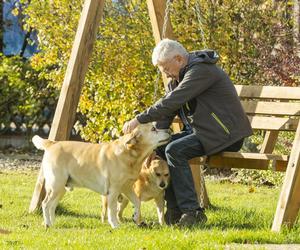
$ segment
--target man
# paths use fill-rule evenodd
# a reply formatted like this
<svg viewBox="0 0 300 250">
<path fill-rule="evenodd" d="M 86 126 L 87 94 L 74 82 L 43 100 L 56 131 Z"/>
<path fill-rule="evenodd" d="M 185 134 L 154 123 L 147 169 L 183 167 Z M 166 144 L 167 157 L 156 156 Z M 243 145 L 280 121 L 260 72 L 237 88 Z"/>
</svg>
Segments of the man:
<svg viewBox="0 0 300 250">
<path fill-rule="evenodd" d="M 170 169 L 171 183 L 166 191 L 167 210 L 165 217 L 167 224 L 178 224 L 184 226 L 189 226 L 198 223 L 205 223 L 207 219 L 203 208 L 200 208 L 195 190 L 191 171 L 188 162 L 192 158 L 206 155 L 210 155 L 224 151 L 238 151 L 242 146 L 244 138 L 252 134 L 251 125 L 242 107 L 234 86 L 226 73 L 215 64 L 219 58 L 215 51 L 197 51 L 188 53 L 184 47 L 176 41 L 164 39 L 153 49 L 152 62 L 173 81 L 169 82 L 167 94 L 145 111 L 123 125 L 123 132 L 127 133 L 134 129 L 139 123 L 146 123 L 156 121 L 156 128 L 168 128 L 171 124 L 174 117 L 178 114 L 184 125 L 183 132 L 173 135 L 168 145 L 157 149 L 158 154 L 166 159 Z"/>
</svg>

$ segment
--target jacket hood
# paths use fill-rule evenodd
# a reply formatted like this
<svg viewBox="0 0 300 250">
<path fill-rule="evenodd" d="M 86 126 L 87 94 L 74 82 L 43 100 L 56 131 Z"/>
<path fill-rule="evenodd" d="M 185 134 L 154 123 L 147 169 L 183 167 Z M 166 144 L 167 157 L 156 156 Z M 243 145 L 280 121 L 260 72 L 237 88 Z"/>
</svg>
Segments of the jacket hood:
<svg viewBox="0 0 300 250">
<path fill-rule="evenodd" d="M 194 51 L 190 52 L 189 55 L 188 62 L 186 66 L 180 70 L 179 75 L 179 81 L 181 81 L 183 79 L 184 75 L 190 67 L 191 67 L 196 64 L 201 63 L 214 64 L 219 60 L 219 56 L 216 51 L 207 49 L 206 50 L 202 50 Z"/>
<path fill-rule="evenodd" d="M 192 51 L 189 55 L 188 65 L 201 62 L 204 63 L 214 64 L 219 60 L 219 56 L 216 51 L 207 49 L 205 50 Z"/>
</svg>

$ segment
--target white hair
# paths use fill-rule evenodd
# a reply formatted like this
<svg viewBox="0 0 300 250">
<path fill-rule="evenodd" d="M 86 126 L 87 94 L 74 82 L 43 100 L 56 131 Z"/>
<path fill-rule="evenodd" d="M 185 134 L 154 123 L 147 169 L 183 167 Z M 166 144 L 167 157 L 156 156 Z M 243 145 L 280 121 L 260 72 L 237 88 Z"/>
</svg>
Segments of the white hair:
<svg viewBox="0 0 300 250">
<path fill-rule="evenodd" d="M 164 62 L 174 58 L 177 54 L 183 57 L 187 57 L 188 56 L 188 52 L 187 51 L 183 46 L 183 45 L 178 42 L 174 40 L 166 39 L 162 39 L 156 46 L 153 51 L 152 56 L 152 62 L 155 67 L 159 62 Z"/>
</svg>

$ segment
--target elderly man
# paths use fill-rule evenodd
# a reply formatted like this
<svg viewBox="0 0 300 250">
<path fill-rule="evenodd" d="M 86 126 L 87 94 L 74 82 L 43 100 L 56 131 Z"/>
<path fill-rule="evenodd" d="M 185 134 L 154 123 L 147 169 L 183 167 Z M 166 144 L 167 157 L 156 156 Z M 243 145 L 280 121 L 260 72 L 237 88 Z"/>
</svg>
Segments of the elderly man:
<svg viewBox="0 0 300 250">
<path fill-rule="evenodd" d="M 176 41 L 164 39 L 153 49 L 152 62 L 171 79 L 166 95 L 149 108 L 124 125 L 123 132 L 130 132 L 140 123 L 156 122 L 156 128 L 168 128 L 177 114 L 180 118 L 184 126 L 183 131 L 173 135 L 167 146 L 162 147 L 157 150 L 158 154 L 166 159 L 170 169 L 171 183 L 166 191 L 167 210 L 165 216 L 167 224 L 178 224 L 184 226 L 189 226 L 199 223 L 205 223 L 207 219 L 203 209 L 199 205 L 188 160 L 198 156 L 209 155 L 224 151 L 238 151 L 242 146 L 244 138 L 252 134 L 251 126 L 238 98 L 235 88 L 227 74 L 215 64 L 219 58 L 215 51 L 196 51 L 188 53 L 184 47 Z"/>
</svg>

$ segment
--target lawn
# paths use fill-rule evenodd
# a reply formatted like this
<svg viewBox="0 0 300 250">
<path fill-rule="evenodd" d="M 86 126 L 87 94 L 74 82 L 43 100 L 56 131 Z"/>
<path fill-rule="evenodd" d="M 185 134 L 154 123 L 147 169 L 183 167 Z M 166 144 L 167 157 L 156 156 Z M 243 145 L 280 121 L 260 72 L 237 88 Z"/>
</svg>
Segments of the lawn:
<svg viewBox="0 0 300 250">
<path fill-rule="evenodd" d="M 112 230 L 108 223 L 102 224 L 100 220 L 101 204 L 99 195 L 85 189 L 76 189 L 72 192 L 66 193 L 57 210 L 56 224 L 51 228 L 46 230 L 42 225 L 42 213 L 28 214 L 27 211 L 37 175 L 37 171 L 29 170 L 16 171 L 6 170 L 0 172 L 0 229 L 10 230 L 10 234 L 0 234 L 0 249 L 226 249 L 233 244 L 238 250 L 243 246 L 235 244 L 279 244 L 300 243 L 300 222 L 291 231 L 284 230 L 280 233 L 272 233 L 270 230 L 280 188 L 256 187 L 252 189 L 245 185 L 208 181 L 207 185 L 210 198 L 213 207 L 207 210 L 208 221 L 205 226 L 188 229 L 182 229 L 175 227 L 161 227 L 156 224 L 149 228 L 138 228 L 129 220 L 133 211 L 130 205 L 125 212 L 125 217 L 129 219 L 119 229 Z M 153 202 L 143 203 L 142 214 L 147 222 L 157 222 L 156 210 Z"/>
</svg>

